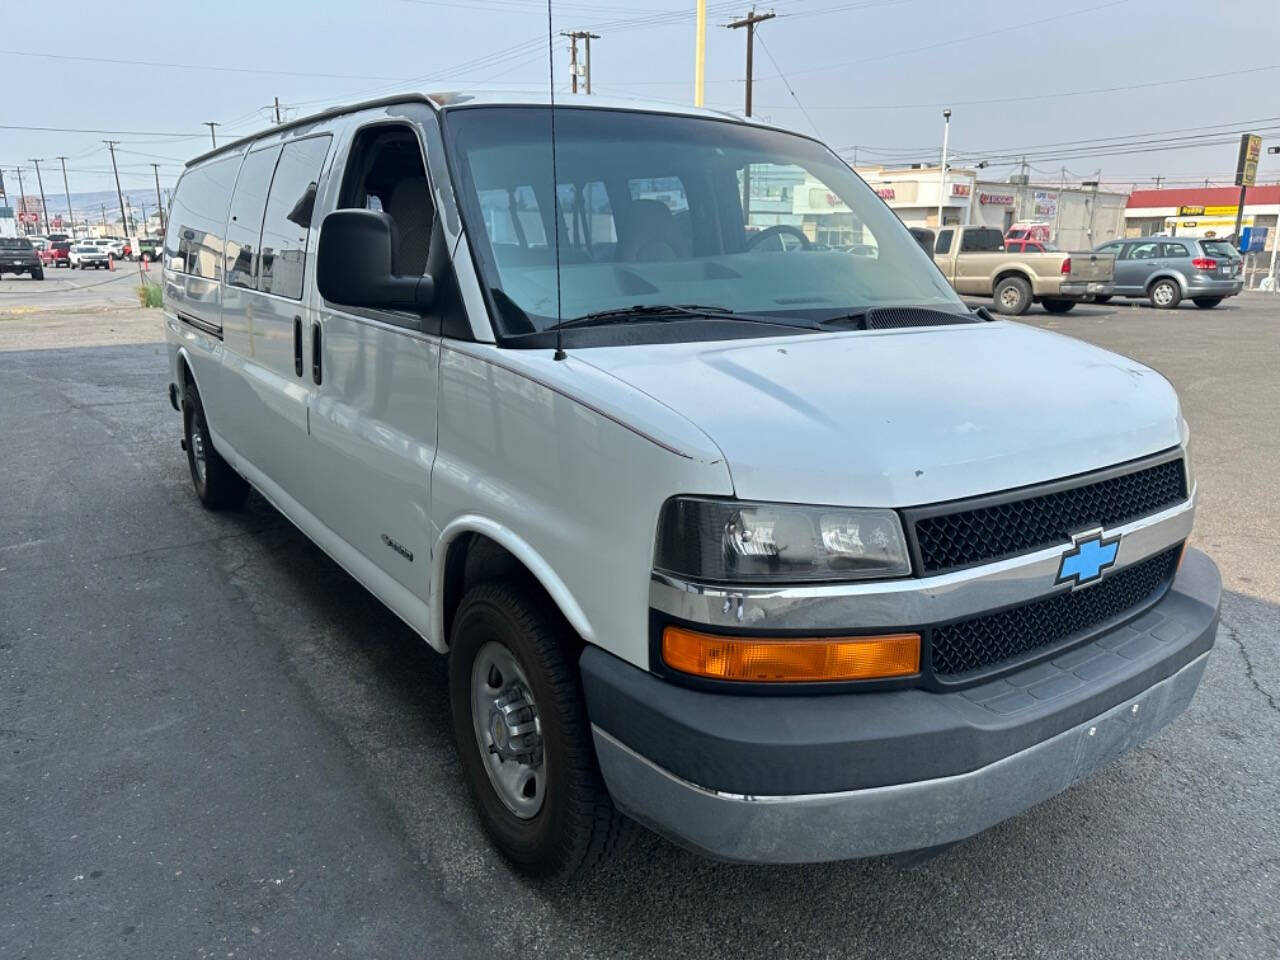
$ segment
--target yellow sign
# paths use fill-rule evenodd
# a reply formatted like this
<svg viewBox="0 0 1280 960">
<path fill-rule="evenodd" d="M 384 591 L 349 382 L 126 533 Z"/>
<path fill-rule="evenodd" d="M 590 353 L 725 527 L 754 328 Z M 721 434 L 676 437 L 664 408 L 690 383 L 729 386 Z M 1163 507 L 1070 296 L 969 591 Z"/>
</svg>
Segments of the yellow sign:
<svg viewBox="0 0 1280 960">
<path fill-rule="evenodd" d="M 1202 208 L 1202 215 L 1209 216 L 1230 217 L 1234 218 L 1239 208 L 1235 205 L 1223 205 L 1221 206 L 1210 206 Z"/>
<path fill-rule="evenodd" d="M 1235 181 L 1236 186 L 1255 186 L 1256 180 L 1258 163 L 1261 153 L 1262 138 L 1258 135 L 1244 134 L 1241 138 Z"/>
</svg>

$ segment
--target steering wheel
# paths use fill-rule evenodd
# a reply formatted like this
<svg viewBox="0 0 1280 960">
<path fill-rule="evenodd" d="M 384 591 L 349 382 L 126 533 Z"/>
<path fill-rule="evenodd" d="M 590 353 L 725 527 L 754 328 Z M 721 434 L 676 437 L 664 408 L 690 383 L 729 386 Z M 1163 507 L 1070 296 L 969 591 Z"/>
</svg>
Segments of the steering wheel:
<svg viewBox="0 0 1280 960">
<path fill-rule="evenodd" d="M 749 250 L 753 249 L 766 238 L 789 234 L 794 236 L 800 241 L 801 249 L 809 249 L 812 244 L 805 234 L 797 227 L 787 224 L 778 224 L 749 235 L 745 243 L 745 248 Z"/>
</svg>

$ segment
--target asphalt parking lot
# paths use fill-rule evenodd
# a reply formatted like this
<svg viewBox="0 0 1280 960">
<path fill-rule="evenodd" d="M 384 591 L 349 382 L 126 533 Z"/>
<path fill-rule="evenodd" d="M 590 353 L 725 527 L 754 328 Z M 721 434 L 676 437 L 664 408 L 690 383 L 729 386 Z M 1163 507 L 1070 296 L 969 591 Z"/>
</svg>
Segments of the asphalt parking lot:
<svg viewBox="0 0 1280 960">
<path fill-rule="evenodd" d="M 1280 484 L 1280 303 L 1254 294 L 1211 311 L 1085 306 L 1053 318 L 1037 310 L 1024 321 L 1119 350 L 1163 371 L 1179 389 L 1192 430 L 1201 497 L 1195 542 L 1220 562 L 1227 591 L 1218 643 L 1196 702 L 1170 729 L 1061 796 L 915 868 L 879 860 L 767 869 L 711 863 L 647 835 L 609 869 L 565 890 L 521 880 L 490 850 L 472 814 L 453 754 L 444 662 L 255 494 L 243 512 L 212 516 L 198 506 L 179 444 L 180 420 L 168 405 L 158 313 L 73 290 L 62 301 L 25 280 L 0 283 L 0 835 L 0 957 L 837 957 L 1274 957 L 1280 954 L 1280 558 Z"/>
</svg>

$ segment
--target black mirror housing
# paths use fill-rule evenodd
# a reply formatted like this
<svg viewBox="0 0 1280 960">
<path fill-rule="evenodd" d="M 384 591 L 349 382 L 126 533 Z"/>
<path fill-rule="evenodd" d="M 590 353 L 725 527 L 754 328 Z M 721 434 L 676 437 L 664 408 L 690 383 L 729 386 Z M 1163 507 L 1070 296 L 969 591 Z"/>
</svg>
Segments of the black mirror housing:
<svg viewBox="0 0 1280 960">
<path fill-rule="evenodd" d="M 322 222 L 317 251 L 316 269 L 317 287 L 326 301 L 347 306 L 425 312 L 434 301 L 434 283 L 431 276 L 411 277 L 396 276 L 392 271 L 395 230 L 394 220 L 384 212 L 359 209 L 344 209 L 330 212 Z"/>
</svg>

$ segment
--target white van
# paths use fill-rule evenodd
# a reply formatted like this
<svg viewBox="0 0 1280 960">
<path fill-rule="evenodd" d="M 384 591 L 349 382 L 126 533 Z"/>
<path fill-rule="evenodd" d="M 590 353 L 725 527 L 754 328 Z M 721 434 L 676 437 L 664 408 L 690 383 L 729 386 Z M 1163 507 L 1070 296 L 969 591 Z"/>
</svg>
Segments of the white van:
<svg viewBox="0 0 1280 960">
<path fill-rule="evenodd" d="M 612 852 L 631 819 L 716 858 L 759 862 L 814 861 L 936 848 L 970 836 L 1051 796 L 1168 723 L 1191 701 L 1215 638 L 1221 587 L 1214 563 L 1187 545 L 1196 501 L 1186 425 L 1169 382 L 1152 370 L 1084 343 L 968 310 L 893 212 L 828 148 L 808 137 L 713 113 L 592 98 L 553 110 L 544 100 L 405 96 L 333 110 L 230 143 L 189 163 L 175 194 L 164 254 L 165 313 L 172 381 L 196 493 L 209 509 L 238 507 L 253 487 L 436 649 L 448 655 L 451 707 L 462 771 L 492 841 L 520 868 L 549 875 L 575 871 Z M 834 234 L 876 248 L 877 257 L 854 257 L 817 240 Z"/>
</svg>

